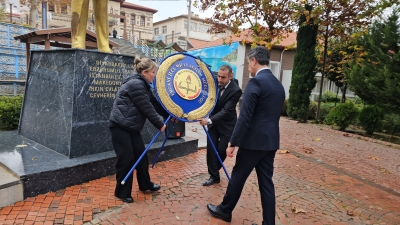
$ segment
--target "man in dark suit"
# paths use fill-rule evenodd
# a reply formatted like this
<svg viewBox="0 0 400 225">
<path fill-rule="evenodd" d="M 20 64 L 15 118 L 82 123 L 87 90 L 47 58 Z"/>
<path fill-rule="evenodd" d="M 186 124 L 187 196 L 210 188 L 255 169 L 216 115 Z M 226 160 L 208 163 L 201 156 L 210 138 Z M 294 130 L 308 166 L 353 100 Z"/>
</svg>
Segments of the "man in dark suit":
<svg viewBox="0 0 400 225">
<path fill-rule="evenodd" d="M 215 146 L 222 161 L 224 161 L 226 157 L 226 149 L 237 120 L 236 106 L 242 94 L 242 91 L 236 83 L 232 82 L 233 74 L 232 68 L 228 65 L 222 65 L 218 72 L 219 96 L 216 105 L 211 113 L 209 118 L 198 119 L 201 125 L 208 125 L 208 131 L 214 145 Z M 207 164 L 210 177 L 207 181 L 203 183 L 203 186 L 208 186 L 220 182 L 219 170 L 220 170 L 222 166 L 217 157 L 209 140 L 207 140 Z"/>
<path fill-rule="evenodd" d="M 263 210 L 263 225 L 275 225 L 275 194 L 274 185 L 272 179 L 274 158 L 280 143 L 279 124 L 279 120 L 285 97 L 285 92 L 281 83 L 272 73 L 268 67 L 270 55 L 268 50 L 264 47 L 257 47 L 249 51 L 247 58 L 249 70 L 252 77 L 245 88 L 244 95 L 239 117 L 235 127 L 226 151 L 229 157 L 233 157 L 235 146 L 239 147 L 236 158 L 236 162 L 227 189 L 226 193 L 221 204 L 217 206 L 210 204 L 206 205 L 208 209 L 213 216 L 220 218 L 225 221 L 230 222 L 232 217 L 232 212 L 238 201 L 245 183 L 254 167 L 257 174 Z"/>
</svg>

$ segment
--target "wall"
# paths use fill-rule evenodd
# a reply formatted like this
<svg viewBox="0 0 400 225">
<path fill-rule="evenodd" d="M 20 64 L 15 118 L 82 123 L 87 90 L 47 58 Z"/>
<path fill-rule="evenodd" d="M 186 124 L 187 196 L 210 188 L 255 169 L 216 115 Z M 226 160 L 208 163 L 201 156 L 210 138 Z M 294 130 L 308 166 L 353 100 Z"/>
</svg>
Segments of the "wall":
<svg viewBox="0 0 400 225">
<path fill-rule="evenodd" d="M 239 42 L 235 42 L 230 45 L 225 45 L 215 46 L 207 48 L 194 50 L 190 50 L 186 53 L 188 53 L 195 56 L 199 56 L 204 62 L 211 66 L 211 71 L 218 71 L 219 67 L 225 64 L 227 64 L 231 66 L 233 70 L 235 78 L 239 80 L 239 84 L 241 87 L 242 82 L 241 82 L 243 74 L 243 63 L 245 47 L 239 44 Z"/>
</svg>

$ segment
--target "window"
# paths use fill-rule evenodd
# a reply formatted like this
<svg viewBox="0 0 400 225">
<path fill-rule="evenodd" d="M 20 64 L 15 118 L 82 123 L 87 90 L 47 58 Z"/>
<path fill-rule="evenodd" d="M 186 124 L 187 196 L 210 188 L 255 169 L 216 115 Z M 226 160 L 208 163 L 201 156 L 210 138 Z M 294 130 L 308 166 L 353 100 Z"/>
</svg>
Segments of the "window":
<svg viewBox="0 0 400 225">
<path fill-rule="evenodd" d="M 123 23 L 124 23 L 124 19 L 126 18 L 120 18 L 120 22 Z M 125 16 L 125 12 L 121 12 L 120 14 L 121 16 Z"/>
<path fill-rule="evenodd" d="M 154 35 L 159 35 L 159 28 L 157 27 L 158 28 L 154 28 Z"/>
<path fill-rule="evenodd" d="M 50 3 L 48 5 L 48 11 L 51 12 L 55 12 L 55 8 L 54 4 Z"/>
<path fill-rule="evenodd" d="M 209 26 L 201 24 L 199 24 L 198 31 L 200 32 L 207 33 L 210 28 Z"/>
<path fill-rule="evenodd" d="M 162 34 L 166 34 L 167 32 L 167 26 L 162 26 Z"/>
<path fill-rule="evenodd" d="M 113 8 L 111 6 L 110 10 L 110 14 L 113 14 Z"/>
<path fill-rule="evenodd" d="M 147 23 L 147 26 L 150 26 L 150 23 Z"/>
<path fill-rule="evenodd" d="M 188 23 L 185 19 L 184 24 L 184 29 L 187 29 L 188 25 L 186 24 Z"/>
<path fill-rule="evenodd" d="M 66 14 L 68 14 L 68 6 L 66 5 L 61 5 L 61 13 Z"/>
<path fill-rule="evenodd" d="M 271 71 L 279 81 L 280 78 L 280 71 L 279 73 L 280 67 L 280 63 L 275 61 L 270 61 L 269 66 L 269 67 Z"/>
<path fill-rule="evenodd" d="M 141 16 L 140 21 L 140 26 L 145 26 L 145 16 Z"/>
<path fill-rule="evenodd" d="M 197 29 L 197 23 L 192 23 L 191 21 L 190 26 L 190 30 L 192 31 L 196 31 Z"/>
<path fill-rule="evenodd" d="M 147 18 L 147 21 L 150 21 L 150 18 Z"/>
</svg>

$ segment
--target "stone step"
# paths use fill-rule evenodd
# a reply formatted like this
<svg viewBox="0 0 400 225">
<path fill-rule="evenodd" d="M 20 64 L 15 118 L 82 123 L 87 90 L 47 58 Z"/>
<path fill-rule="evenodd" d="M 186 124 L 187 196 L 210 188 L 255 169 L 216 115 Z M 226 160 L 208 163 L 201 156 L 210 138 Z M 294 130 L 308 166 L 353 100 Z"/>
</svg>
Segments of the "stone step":
<svg viewBox="0 0 400 225">
<path fill-rule="evenodd" d="M 0 208 L 6 206 L 13 204 L 18 201 L 22 201 L 23 199 L 23 187 L 21 182 L 19 178 L 18 178 L 12 173 L 9 170 L 5 168 L 0 164 Z"/>
</svg>

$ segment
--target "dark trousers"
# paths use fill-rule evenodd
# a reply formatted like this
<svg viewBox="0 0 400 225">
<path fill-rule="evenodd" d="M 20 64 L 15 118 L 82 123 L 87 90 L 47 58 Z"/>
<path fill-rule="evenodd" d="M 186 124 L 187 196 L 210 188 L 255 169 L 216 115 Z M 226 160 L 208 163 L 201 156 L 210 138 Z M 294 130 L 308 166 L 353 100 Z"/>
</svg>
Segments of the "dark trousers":
<svg viewBox="0 0 400 225">
<path fill-rule="evenodd" d="M 140 132 L 130 132 L 126 130 L 119 127 L 110 127 L 111 137 L 112 135 L 112 141 L 117 158 L 116 169 L 116 180 L 117 182 L 115 190 L 115 195 L 119 197 L 124 198 L 131 197 L 133 177 L 133 173 L 129 177 L 123 186 L 121 183 L 139 157 L 144 152 L 145 146 L 142 139 Z M 150 180 L 150 177 L 148 169 L 148 164 L 149 166 L 147 155 L 142 158 L 142 159 L 136 168 L 136 174 L 139 187 L 140 190 L 147 190 L 151 188 L 153 184 Z"/>
<path fill-rule="evenodd" d="M 226 158 L 227 157 L 226 152 L 227 146 L 231 136 L 224 135 L 218 132 L 218 129 L 215 127 L 211 127 L 208 131 L 209 134 L 215 146 L 222 161 L 223 162 Z M 219 174 L 219 170 L 220 170 L 222 166 L 217 157 L 209 140 L 207 138 L 207 161 L 208 171 L 211 177 L 218 179 L 220 178 Z"/>
<path fill-rule="evenodd" d="M 246 180 L 254 168 L 256 169 L 259 187 L 261 195 L 261 200 L 263 211 L 263 225 L 275 225 L 275 191 L 272 179 L 274 166 L 273 165 L 276 151 L 270 151 L 248 150 L 241 148 L 239 148 L 236 158 L 236 162 L 233 168 L 231 178 L 228 185 L 226 193 L 220 206 L 221 210 L 226 213 L 231 213 L 234 209 L 239 199 Z"/>
</svg>

